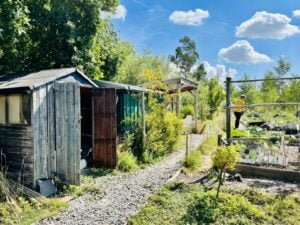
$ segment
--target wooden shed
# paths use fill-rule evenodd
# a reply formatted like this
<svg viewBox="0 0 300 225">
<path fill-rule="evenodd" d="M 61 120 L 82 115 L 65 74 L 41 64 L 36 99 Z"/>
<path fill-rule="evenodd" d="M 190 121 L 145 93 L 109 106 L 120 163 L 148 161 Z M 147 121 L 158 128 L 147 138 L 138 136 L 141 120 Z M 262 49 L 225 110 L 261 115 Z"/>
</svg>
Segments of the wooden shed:
<svg viewBox="0 0 300 225">
<path fill-rule="evenodd" d="M 34 73 L 28 73 L 6 74 L 0 76 L 0 140 L 1 160 L 2 166 L 6 166 L 9 174 L 17 176 L 21 182 L 30 187 L 35 187 L 37 179 L 46 178 L 52 178 L 55 174 L 60 181 L 73 184 L 79 184 L 81 149 L 85 148 L 86 141 L 85 137 L 89 137 L 90 141 L 90 147 L 92 147 L 92 100 L 91 96 L 92 90 L 98 86 L 87 77 L 75 68 L 61 69 L 46 70 Z"/>
<path fill-rule="evenodd" d="M 143 114 L 143 103 L 144 105 L 143 97 L 144 97 L 143 93 L 147 93 L 150 91 L 145 88 L 138 86 L 118 83 L 107 81 L 97 80 L 93 80 L 98 86 L 100 88 L 110 88 L 116 90 L 116 104 L 117 132 L 117 136 L 121 136 L 127 131 L 131 131 L 138 122 L 142 120 Z"/>
</svg>

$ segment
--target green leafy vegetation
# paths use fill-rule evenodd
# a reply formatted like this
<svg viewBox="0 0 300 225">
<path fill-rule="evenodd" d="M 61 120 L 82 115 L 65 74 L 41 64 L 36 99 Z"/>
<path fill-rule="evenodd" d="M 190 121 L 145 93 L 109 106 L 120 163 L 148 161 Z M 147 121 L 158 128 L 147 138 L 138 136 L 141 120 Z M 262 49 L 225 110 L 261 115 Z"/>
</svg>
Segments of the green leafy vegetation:
<svg viewBox="0 0 300 225">
<path fill-rule="evenodd" d="M 179 41 L 181 45 L 182 46 L 178 46 L 175 50 L 175 55 L 170 55 L 169 57 L 171 62 L 173 62 L 181 71 L 183 75 L 187 78 L 190 72 L 192 67 L 196 62 L 199 57 L 199 54 L 196 49 L 196 44 L 190 37 L 186 36 L 183 36 Z"/>
<path fill-rule="evenodd" d="M 138 168 L 137 161 L 135 157 L 131 152 L 127 152 L 125 151 L 123 152 L 119 151 L 118 154 L 118 164 L 117 166 L 118 170 L 125 172 L 129 172 L 137 169 Z"/>
<path fill-rule="evenodd" d="M 78 186 L 74 185 L 65 185 L 63 186 L 61 195 L 64 196 L 69 196 L 78 197 L 83 195 L 87 193 L 89 193 L 92 195 L 98 195 L 102 193 L 103 191 L 101 184 L 97 183 L 97 181 L 91 176 L 81 176 L 80 179 L 80 183 L 82 183 Z"/>
<path fill-rule="evenodd" d="M 34 192 L 15 183 L 8 180 L 5 175 L 5 170 L 4 172 L 0 167 L 0 224 L 6 224 L 10 225 L 21 224 L 30 224 L 35 221 L 53 215 L 66 208 L 69 205 L 57 199 L 46 199 Z"/>
<path fill-rule="evenodd" d="M 175 183 L 166 186 L 149 198 L 148 202 L 137 215 L 129 219 L 128 225 L 158 225 L 162 224 L 167 225 L 183 225 L 187 224 L 196 225 L 214 224 L 231 225 L 241 224 L 258 225 L 275 225 L 279 224 L 292 225 L 299 224 L 300 220 L 300 202 L 299 195 L 285 195 L 265 194 L 253 189 L 249 189 L 244 191 L 227 190 L 223 190 L 220 194 L 218 202 L 216 202 L 216 191 L 212 190 L 208 191 L 198 185 L 185 185 L 181 183 Z"/>
<path fill-rule="evenodd" d="M 215 136 L 209 136 L 199 147 L 200 152 L 203 154 L 207 154 L 213 151 L 217 148 L 217 137 Z"/>
<path fill-rule="evenodd" d="M 184 161 L 184 165 L 186 169 L 185 172 L 193 171 L 197 170 L 200 166 L 203 160 L 203 158 L 200 151 L 198 150 L 196 150 L 192 152 L 187 156 L 185 157 Z"/>
<path fill-rule="evenodd" d="M 147 134 L 146 139 L 145 148 L 143 152 L 143 157 L 142 161 L 146 163 L 150 163 L 160 159 L 167 154 L 173 151 L 177 147 L 175 147 L 179 140 L 182 133 L 182 122 L 176 115 L 176 114 L 165 109 L 163 104 L 159 104 L 156 99 L 152 99 L 151 108 L 150 112 L 146 114 Z"/>
<path fill-rule="evenodd" d="M 249 136 L 249 132 L 248 134 L 247 130 L 233 129 L 231 131 L 231 136 L 234 137 L 245 137 Z"/>
<path fill-rule="evenodd" d="M 219 146 L 215 152 L 213 152 L 212 157 L 213 166 L 217 168 L 218 174 L 217 178 L 218 180 L 218 184 L 217 193 L 216 197 L 218 198 L 221 184 L 224 180 L 224 175 L 227 170 L 233 170 L 237 161 L 238 161 L 240 155 L 239 154 L 240 146 L 238 145 L 231 145 L 229 146 Z"/>
</svg>

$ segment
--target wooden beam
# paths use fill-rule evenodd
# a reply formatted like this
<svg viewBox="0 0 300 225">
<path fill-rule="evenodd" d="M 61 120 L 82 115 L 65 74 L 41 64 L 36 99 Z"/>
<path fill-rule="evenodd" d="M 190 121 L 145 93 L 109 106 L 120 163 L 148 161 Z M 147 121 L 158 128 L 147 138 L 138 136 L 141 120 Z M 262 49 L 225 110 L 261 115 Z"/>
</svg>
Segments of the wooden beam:
<svg viewBox="0 0 300 225">
<path fill-rule="evenodd" d="M 300 105 L 300 103 L 262 103 L 260 104 L 252 104 L 243 106 L 243 108 L 248 108 L 261 107 L 265 107 L 280 106 L 287 106 L 296 105 L 294 106 Z M 229 106 L 231 105 L 224 107 L 224 109 L 229 109 L 237 107 L 235 106 Z"/>
<path fill-rule="evenodd" d="M 230 83 L 239 83 L 254 82 L 270 81 L 277 80 L 293 80 L 300 79 L 300 77 L 283 77 L 281 78 L 275 78 L 261 79 L 245 80 L 240 80 L 232 81 L 231 79 Z M 227 81 L 226 79 L 225 84 Z"/>
</svg>

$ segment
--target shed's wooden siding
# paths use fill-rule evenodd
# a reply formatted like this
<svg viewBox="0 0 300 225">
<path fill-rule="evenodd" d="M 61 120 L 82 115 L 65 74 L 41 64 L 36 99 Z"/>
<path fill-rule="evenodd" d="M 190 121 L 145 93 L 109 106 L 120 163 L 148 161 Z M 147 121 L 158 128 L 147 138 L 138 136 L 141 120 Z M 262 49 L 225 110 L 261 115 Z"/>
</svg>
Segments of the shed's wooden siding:
<svg viewBox="0 0 300 225">
<path fill-rule="evenodd" d="M 33 163 L 34 159 L 33 154 L 33 131 L 31 126 L 27 125 L 0 125 L 0 149 L 4 155 L 2 162 L 4 166 L 7 166 L 9 174 L 16 176 L 19 180 L 21 182 L 28 186 L 32 186 L 34 181 L 33 173 L 33 167 L 34 169 Z"/>
<path fill-rule="evenodd" d="M 52 83 L 40 87 L 34 90 L 33 95 L 33 101 L 32 120 L 34 135 L 34 180 L 53 177 L 54 173 L 56 173 L 60 181 L 67 182 L 73 184 L 79 184 L 80 168 L 80 136 L 81 132 L 80 125 L 80 88 L 78 84 L 74 83 Z"/>
</svg>

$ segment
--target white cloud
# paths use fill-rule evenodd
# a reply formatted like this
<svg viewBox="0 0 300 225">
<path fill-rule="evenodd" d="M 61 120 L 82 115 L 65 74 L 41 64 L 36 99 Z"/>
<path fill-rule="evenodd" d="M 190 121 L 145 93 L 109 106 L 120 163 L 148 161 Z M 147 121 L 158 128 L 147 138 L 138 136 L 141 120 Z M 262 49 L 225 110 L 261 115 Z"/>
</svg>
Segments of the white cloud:
<svg viewBox="0 0 300 225">
<path fill-rule="evenodd" d="M 127 9 L 122 5 L 118 5 L 115 10 L 114 12 L 101 12 L 101 16 L 102 18 L 106 18 L 108 17 L 112 19 L 122 19 L 124 21 L 126 17 L 127 13 Z"/>
<path fill-rule="evenodd" d="M 265 11 L 260 12 L 256 12 L 254 16 L 250 19 L 244 22 L 236 28 L 236 36 L 241 37 L 245 37 L 255 39 L 278 39 L 280 40 L 294 35 L 300 32 L 300 30 L 296 25 L 290 25 L 291 19 L 285 15 L 276 13 L 278 14 L 269 13 Z"/>
<path fill-rule="evenodd" d="M 197 9 L 194 11 L 191 10 L 187 11 L 175 11 L 169 16 L 169 20 L 176 24 L 183 25 L 196 26 L 200 26 L 203 22 L 203 20 L 209 17 L 209 12 L 201 9 Z"/>
<path fill-rule="evenodd" d="M 298 19 L 300 19 L 300 10 L 294 10 L 293 12 L 293 16 L 297 18 Z"/>
<path fill-rule="evenodd" d="M 236 42 L 232 45 L 227 48 L 223 48 L 219 50 L 218 56 L 228 62 L 242 64 L 253 64 L 266 63 L 271 61 L 271 60 L 267 55 L 257 52 L 249 42 L 245 40 L 241 40 Z"/>
<path fill-rule="evenodd" d="M 203 63 L 206 73 L 207 73 L 206 76 L 208 79 L 215 77 L 217 77 L 220 83 L 221 83 L 224 81 L 225 81 L 227 75 L 229 75 L 232 77 L 237 74 L 237 72 L 236 70 L 231 68 L 228 69 L 227 70 L 225 65 L 218 64 L 215 66 L 210 65 L 210 63 L 206 61 L 205 61 L 201 63 Z M 195 72 L 197 68 L 200 65 L 195 65 L 191 68 L 191 72 Z"/>
</svg>

